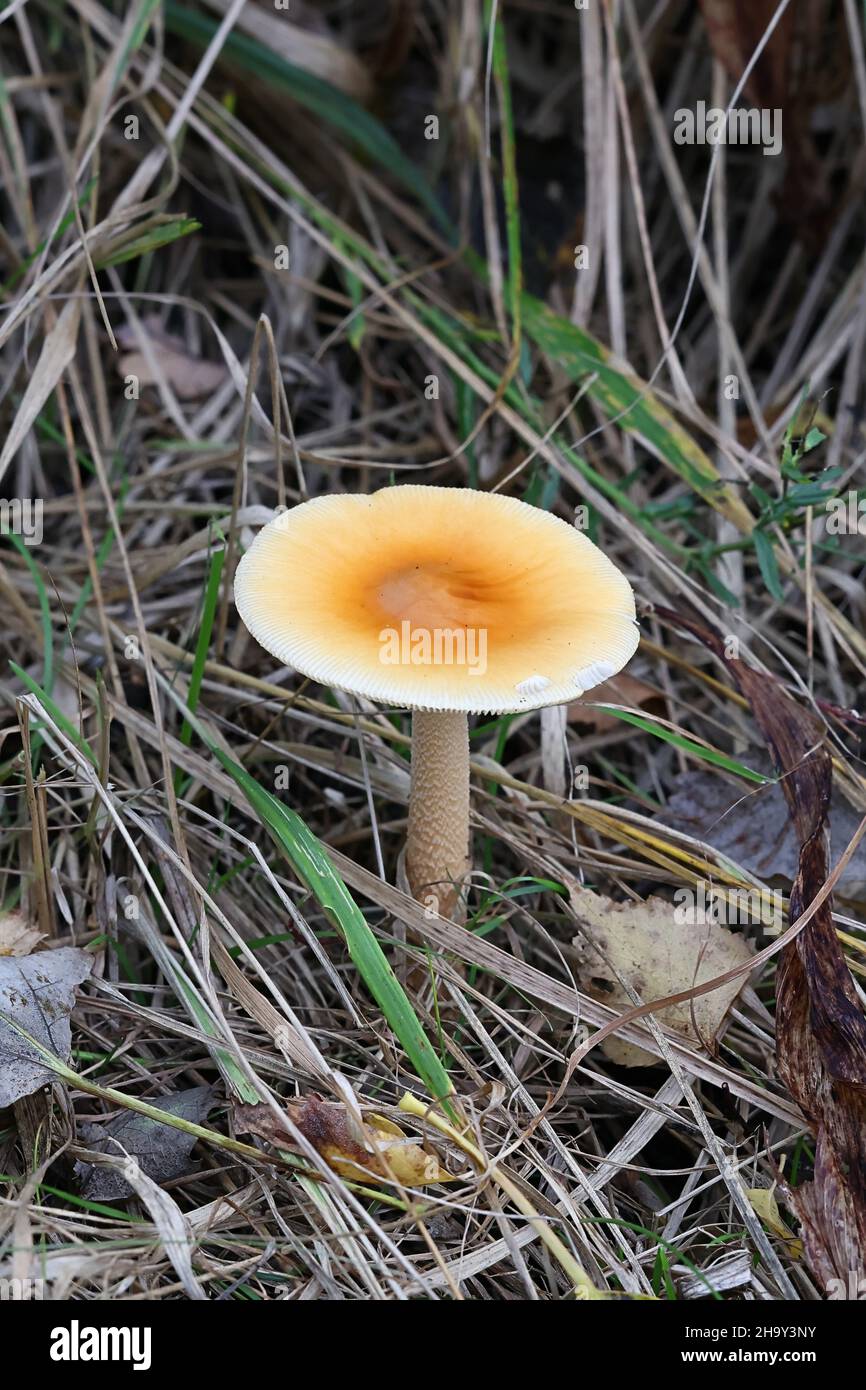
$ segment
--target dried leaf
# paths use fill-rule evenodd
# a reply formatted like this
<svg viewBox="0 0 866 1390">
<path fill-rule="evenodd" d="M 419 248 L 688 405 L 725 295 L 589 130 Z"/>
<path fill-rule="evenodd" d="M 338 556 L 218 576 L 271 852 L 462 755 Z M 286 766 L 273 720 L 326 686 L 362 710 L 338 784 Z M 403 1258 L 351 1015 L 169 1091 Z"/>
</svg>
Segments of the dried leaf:
<svg viewBox="0 0 866 1390">
<path fill-rule="evenodd" d="M 78 1126 L 81 1142 L 94 1152 L 112 1156 L 126 1155 L 136 1160 L 142 1172 L 156 1183 L 164 1183 L 191 1172 L 190 1156 L 197 1138 L 173 1126 L 159 1123 L 148 1116 L 122 1111 L 103 1124 L 83 1123 Z M 93 1162 L 79 1161 L 74 1166 L 81 1185 L 81 1195 L 90 1200 L 113 1201 L 126 1199 L 134 1194 L 135 1188 L 124 1177 L 122 1166 L 96 1166 Z M 200 1125 L 204 1123 L 213 1104 L 213 1087 L 201 1086 L 159 1098 L 158 1109 Z"/>
<path fill-rule="evenodd" d="M 142 321 L 142 328 L 145 332 L 162 375 L 180 400 L 189 400 L 214 392 L 227 378 L 226 365 L 191 356 L 183 339 L 165 331 L 156 316 L 147 316 Z M 116 334 L 119 346 L 128 349 L 117 361 L 117 371 L 123 377 L 136 376 L 141 386 L 156 385 L 159 379 L 142 351 L 138 347 L 139 337 L 130 326 L 125 326 Z"/>
<path fill-rule="evenodd" d="M 0 957 L 24 957 L 32 953 L 45 934 L 29 926 L 23 913 L 15 910 L 0 917 Z"/>
<path fill-rule="evenodd" d="M 594 708 L 595 704 L 608 703 L 645 709 L 651 713 L 666 715 L 666 708 L 664 692 L 624 671 L 594 688 L 586 695 L 587 704 L 582 700 L 575 701 L 567 706 L 569 723 L 590 726 L 597 734 L 617 729 L 622 730 L 622 722 L 602 709 Z"/>
<path fill-rule="evenodd" d="M 681 921 L 672 903 L 652 897 L 643 902 L 615 903 L 588 890 L 571 888 L 571 901 L 586 934 L 574 938 L 583 990 L 592 997 L 623 1013 L 634 1004 L 616 976 L 620 975 L 645 1003 L 694 987 L 747 961 L 752 953 L 745 939 L 720 925 L 698 908 L 692 922 Z M 727 1012 L 748 977 L 744 975 L 694 999 L 662 1009 L 655 1016 L 660 1023 L 695 1042 L 709 1044 L 716 1038 Z M 655 1065 L 656 1058 L 642 1050 L 613 1036 L 601 1044 L 611 1060 L 622 1066 Z M 594 946 L 607 957 L 608 965 Z"/>
<path fill-rule="evenodd" d="M 783 13 L 749 78 L 738 106 L 747 104 L 772 112 L 781 111 L 784 126 L 785 180 L 776 200 L 786 221 L 795 225 L 800 238 L 815 246 L 821 245 L 833 227 L 838 204 L 828 185 L 826 160 L 819 155 L 813 137 L 814 108 L 827 105 L 848 83 L 850 46 L 845 37 L 843 8 L 829 0 L 801 0 Z M 733 83 L 739 82 L 763 36 L 779 9 L 778 0 L 699 0 L 712 49 Z"/>
<path fill-rule="evenodd" d="M 45 336 L 39 357 L 29 377 L 27 386 L 0 453 L 0 477 L 32 428 L 34 422 L 75 354 L 82 301 L 78 297 L 68 300 L 54 325 Z"/>
<path fill-rule="evenodd" d="M 699 0 L 714 54 L 734 82 L 738 82 L 778 8 L 778 0 Z M 787 77 L 794 19 L 792 7 L 781 18 L 750 76 L 745 92 L 755 105 L 771 109 L 783 106 L 787 92 Z"/>
<path fill-rule="evenodd" d="M 70 1014 L 74 1004 L 76 987 L 91 973 L 93 957 L 80 948 L 66 947 L 18 958 L 0 957 L 0 1110 L 54 1080 L 55 1074 L 42 1059 L 38 1051 L 19 1034 L 15 1025 L 64 1062 L 69 1060 L 71 1044 Z"/>
<path fill-rule="evenodd" d="M 299 13 L 300 22 L 290 22 L 285 13 L 275 14 L 257 5 L 246 5 L 237 18 L 237 28 L 249 34 L 288 62 L 321 78 L 361 103 L 368 101 L 372 90 L 371 77 L 364 64 L 352 51 L 341 44 L 329 33 L 323 16 L 311 9 Z M 224 14 L 229 8 L 229 0 L 211 0 L 213 7 Z M 316 24 L 317 33 L 301 26 L 304 21 Z"/>
<path fill-rule="evenodd" d="M 659 818 L 664 824 L 702 840 L 762 880 L 778 878 L 793 882 L 799 867 L 799 846 L 781 784 L 769 784 L 744 795 L 718 777 L 703 771 L 681 773 L 675 781 L 673 793 Z M 852 837 L 860 819 L 840 797 L 833 797 L 831 810 L 833 830 L 833 868 Z M 840 877 L 838 888 L 840 894 L 852 899 L 866 899 L 866 844 L 861 843 Z"/>
<path fill-rule="evenodd" d="M 866 1275 L 866 1171 L 861 1160 L 866 1129 L 866 1022 L 832 922 L 832 902 L 827 898 L 798 937 L 781 954 L 777 980 L 777 1056 L 780 1075 L 806 1115 L 817 1137 L 814 1181 L 787 1191 L 788 1201 L 801 1220 L 808 1263 L 826 1286 L 835 1278 L 847 1279 L 850 1271 Z M 776 683 L 742 670 L 738 676 L 775 757 L 801 845 L 799 870 L 790 894 L 791 919 L 799 917 L 822 887 L 828 875 L 827 818 L 833 770 L 828 750 L 820 744 L 822 730 L 811 713 L 800 709 Z"/>
<path fill-rule="evenodd" d="M 286 1112 L 290 1120 L 333 1170 L 346 1179 L 366 1183 L 396 1180 L 407 1187 L 452 1181 L 452 1177 L 440 1164 L 437 1158 L 406 1137 L 399 1127 L 381 1116 L 373 1115 L 359 1128 L 344 1105 L 311 1096 L 286 1103 Z M 292 1151 L 294 1146 L 290 1135 L 267 1105 L 236 1105 L 235 1112 L 239 1131 L 260 1135 L 276 1148 Z"/>
</svg>

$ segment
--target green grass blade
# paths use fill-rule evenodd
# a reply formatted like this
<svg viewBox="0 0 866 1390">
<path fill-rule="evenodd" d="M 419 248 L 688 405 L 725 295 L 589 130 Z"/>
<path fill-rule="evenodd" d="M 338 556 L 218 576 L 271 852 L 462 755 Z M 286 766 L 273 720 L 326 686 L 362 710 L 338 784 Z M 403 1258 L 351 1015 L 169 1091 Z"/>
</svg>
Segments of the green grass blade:
<svg viewBox="0 0 866 1390">
<path fill-rule="evenodd" d="M 225 548 L 219 547 L 211 556 L 201 624 L 198 635 L 187 695 L 187 704 L 190 711 L 194 714 L 197 708 L 219 595 L 219 591 L 225 556 Z M 192 725 L 185 719 L 182 726 L 180 736 L 181 741 L 185 746 L 190 743 L 192 735 Z"/>
<path fill-rule="evenodd" d="M 90 600 L 93 590 L 93 580 L 89 573 L 85 578 L 78 597 L 69 618 L 66 631 L 63 636 L 61 646 L 61 654 L 67 642 L 74 633 L 81 616 Z M 101 573 L 115 543 L 115 532 L 113 526 L 110 524 L 97 549 L 95 559 L 96 572 Z M 117 519 L 122 521 L 126 497 L 130 484 L 129 477 L 122 477 L 116 503 Z"/>
<path fill-rule="evenodd" d="M 10 660 L 9 665 L 14 674 L 24 683 L 28 690 L 38 698 L 57 725 L 75 745 L 94 767 L 98 767 L 97 759 L 84 738 L 51 698 L 26 671 Z"/>
<path fill-rule="evenodd" d="M 265 789 L 209 737 L 201 721 L 187 710 L 186 715 L 200 739 L 210 749 L 246 797 L 263 827 L 267 830 L 300 879 L 317 900 L 330 923 L 344 941 L 354 965 L 404 1050 L 412 1066 L 435 1100 L 443 1100 L 453 1092 L 452 1083 L 370 927 L 335 868 L 323 845 L 298 815 Z M 167 693 L 183 708 L 179 695 L 167 688 Z"/>
<path fill-rule="evenodd" d="M 673 731 L 647 717 L 638 716 L 616 707 L 605 704 L 599 704 L 595 707 L 691 754 L 702 761 L 712 764 L 751 781 L 762 785 L 772 782 L 772 778 L 767 777 L 717 751 Z"/>
<path fill-rule="evenodd" d="M 122 264 L 150 253 L 201 229 L 201 224 L 195 218 L 179 218 L 173 221 L 155 227 L 97 262 L 96 268 L 101 269 Z"/>
<path fill-rule="evenodd" d="M 45 583 L 39 569 L 22 537 L 11 531 L 3 534 L 3 538 L 8 539 L 24 560 L 33 579 L 38 595 L 43 641 L 43 679 L 46 691 L 50 694 L 53 687 L 54 673 L 54 653 L 53 632 L 50 601 Z"/>
<path fill-rule="evenodd" d="M 424 1082 L 434 1099 L 444 1099 L 454 1090 L 449 1078 L 369 925 L 330 860 L 324 847 L 295 812 L 286 807 L 215 746 L 214 751 L 225 769 L 245 794 L 263 826 L 267 829 L 302 881 L 312 892 L 327 917 L 346 943 L 351 958 L 394 1033 L 400 1041 L 416 1073 Z"/>
<path fill-rule="evenodd" d="M 255 75 L 256 80 L 274 85 L 289 93 L 292 98 L 342 133 L 374 162 L 387 169 L 414 194 L 443 230 L 450 230 L 450 222 L 429 184 L 381 122 L 356 101 L 326 81 L 280 57 L 259 41 L 244 34 L 234 33 L 229 35 L 222 49 L 222 57 Z M 204 47 L 216 31 L 218 22 L 169 0 L 165 7 L 166 30 Z"/>
<path fill-rule="evenodd" d="M 186 1006 L 190 1014 L 203 1034 L 211 1040 L 209 1050 L 224 1076 L 236 1093 L 246 1104 L 258 1104 L 261 1100 L 261 1095 L 251 1084 L 233 1056 L 221 1043 L 220 1034 L 198 992 L 179 965 L 172 961 L 169 977 L 178 996 Z"/>
<path fill-rule="evenodd" d="M 639 439 L 712 507 L 748 534 L 752 526 L 751 513 L 733 489 L 724 483 L 709 457 L 674 419 L 640 379 L 612 366 L 608 350 L 583 329 L 559 315 L 531 294 L 522 295 L 522 312 L 525 331 L 548 356 L 559 364 L 574 382 L 593 373 L 597 375 L 588 392 L 610 418 L 623 414 L 617 425 Z"/>
<path fill-rule="evenodd" d="M 522 263 L 519 196 L 516 163 L 516 150 L 509 75 L 503 23 L 500 10 L 496 15 L 492 40 L 492 67 L 499 97 L 502 173 L 508 254 L 508 277 L 509 295 L 512 317 L 512 345 L 519 350 L 521 331 L 522 290 Z M 493 0 L 486 0 L 486 20 L 489 25 Z"/>
<path fill-rule="evenodd" d="M 132 20 L 132 26 L 126 43 L 120 55 L 117 68 L 112 85 L 112 90 L 116 90 L 117 85 L 126 71 L 132 56 L 143 43 L 152 19 L 160 4 L 160 0 L 143 0 L 138 9 L 138 13 Z"/>
</svg>

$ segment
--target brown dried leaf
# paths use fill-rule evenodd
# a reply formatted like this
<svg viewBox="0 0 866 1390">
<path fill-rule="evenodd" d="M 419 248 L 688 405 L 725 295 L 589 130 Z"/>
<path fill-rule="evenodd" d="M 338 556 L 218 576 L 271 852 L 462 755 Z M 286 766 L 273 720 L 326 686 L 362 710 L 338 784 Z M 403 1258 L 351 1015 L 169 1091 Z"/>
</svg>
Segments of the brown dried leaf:
<svg viewBox="0 0 866 1390">
<path fill-rule="evenodd" d="M 363 1183 L 397 1181 L 409 1187 L 454 1180 L 434 1155 L 429 1154 L 416 1143 L 407 1139 L 399 1127 L 381 1116 L 373 1115 L 359 1128 L 344 1105 L 311 1096 L 286 1103 L 286 1115 L 332 1169 L 345 1179 Z M 295 1148 L 290 1135 L 267 1105 L 238 1105 L 234 1108 L 239 1131 L 258 1135 L 277 1148 L 291 1151 Z"/>
<path fill-rule="evenodd" d="M 146 316 L 141 323 L 162 375 L 180 400 L 188 400 L 212 393 L 227 379 L 226 365 L 191 356 L 183 339 L 164 330 L 157 316 Z M 116 335 L 120 346 L 129 350 L 117 360 L 117 371 L 122 377 L 135 376 L 143 387 L 157 384 L 158 378 L 143 352 L 138 348 L 139 338 L 135 331 L 128 325 L 121 328 Z"/>
<path fill-rule="evenodd" d="M 778 8 L 778 0 L 699 0 L 713 52 L 734 83 L 738 82 Z M 783 106 L 787 90 L 787 78 L 795 12 L 792 6 L 782 17 L 750 76 L 745 92 L 754 104 L 772 109 Z"/>
<path fill-rule="evenodd" d="M 31 954 L 40 941 L 44 939 L 45 934 L 29 926 L 23 912 L 14 910 L 0 917 L 0 957 L 23 957 Z"/>
<path fill-rule="evenodd" d="M 832 1280 L 866 1273 L 866 1170 L 863 1165 L 863 1137 L 866 1132 L 866 1022 L 832 922 L 832 902 L 827 898 L 798 937 L 781 954 L 777 982 L 777 1056 L 780 1075 L 806 1115 L 818 1139 L 813 1181 L 788 1190 L 788 1200 L 800 1219 L 808 1262 L 825 1286 Z M 744 667 L 738 674 L 783 778 L 783 786 L 801 843 L 799 871 L 791 890 L 790 913 L 793 920 L 802 914 L 824 884 L 828 874 L 827 820 L 833 767 L 817 719 L 799 707 L 774 683 Z"/>
<path fill-rule="evenodd" d="M 600 709 L 591 707 L 600 702 L 642 708 L 661 715 L 666 713 L 664 692 L 624 671 L 594 688 L 587 695 L 588 703 L 579 700 L 567 705 L 569 723 L 591 726 L 597 734 L 623 728 L 622 721 Z"/>
<path fill-rule="evenodd" d="M 805 241 L 820 246 L 832 227 L 836 209 L 827 181 L 827 162 L 818 155 L 812 134 L 813 109 L 838 97 L 850 80 L 849 45 L 845 37 L 843 8 L 829 0 L 802 0 L 785 10 L 752 71 L 739 103 L 782 113 L 786 169 L 784 183 L 777 199 L 781 213 Z M 733 83 L 738 83 L 778 9 L 778 0 L 699 0 L 712 49 Z"/>
<path fill-rule="evenodd" d="M 586 934 L 574 939 L 583 989 L 592 997 L 622 1013 L 634 1004 L 616 976 L 620 975 L 645 1003 L 691 988 L 746 962 L 752 953 L 746 941 L 697 910 L 693 922 L 679 921 L 673 904 L 652 896 L 644 902 L 617 903 L 587 890 L 571 888 L 571 901 Z M 660 1023 L 692 1041 L 707 1044 L 714 1040 L 731 1005 L 748 978 L 744 975 L 694 999 L 662 1009 L 655 1016 Z M 622 1066 L 652 1066 L 657 1059 L 639 1048 L 612 1036 L 601 1045 L 611 1060 Z M 611 964 L 606 964 L 593 945 L 598 947 Z"/>
<path fill-rule="evenodd" d="M 832 899 L 827 897 L 797 937 L 781 953 L 777 979 L 776 1028 L 778 1072 L 806 1116 L 817 1140 L 813 1180 L 792 1189 L 779 1185 L 801 1223 L 807 1262 L 825 1287 L 837 1279 L 848 1288 L 852 1277 L 866 1276 L 866 1166 L 863 1162 L 863 1138 L 866 1133 L 866 1021 L 832 921 Z M 727 656 L 720 635 L 684 615 L 657 608 L 657 613 L 698 637 L 726 663 L 749 702 L 778 772 L 800 846 L 798 871 L 790 894 L 791 920 L 801 916 L 825 884 L 829 870 L 827 836 L 832 784 L 832 764 L 821 724 L 811 711 L 801 708 L 773 678 Z"/>
</svg>

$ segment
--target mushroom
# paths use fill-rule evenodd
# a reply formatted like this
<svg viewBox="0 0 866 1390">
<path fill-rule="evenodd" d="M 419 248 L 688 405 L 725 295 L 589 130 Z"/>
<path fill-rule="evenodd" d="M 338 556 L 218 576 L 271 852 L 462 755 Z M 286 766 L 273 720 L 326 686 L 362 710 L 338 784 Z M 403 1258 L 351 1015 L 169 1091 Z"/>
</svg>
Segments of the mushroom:
<svg viewBox="0 0 866 1390">
<path fill-rule="evenodd" d="M 625 577 L 585 535 L 554 515 L 507 496 L 466 489 L 401 484 L 367 495 L 340 494 L 317 498 L 280 513 L 260 531 L 238 565 L 234 596 L 240 616 L 256 640 L 279 660 L 324 685 L 413 711 L 411 784 L 405 866 L 412 895 L 445 916 L 462 914 L 462 889 L 470 869 L 468 714 L 516 712 L 570 701 L 622 669 L 638 644 L 633 592 Z"/>
</svg>

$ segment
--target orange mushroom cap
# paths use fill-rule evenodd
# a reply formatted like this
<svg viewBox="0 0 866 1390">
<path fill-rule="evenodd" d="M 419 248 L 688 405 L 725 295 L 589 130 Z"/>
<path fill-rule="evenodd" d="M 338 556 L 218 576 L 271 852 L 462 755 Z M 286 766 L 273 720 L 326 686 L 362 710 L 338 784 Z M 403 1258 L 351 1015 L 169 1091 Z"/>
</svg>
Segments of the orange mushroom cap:
<svg viewBox="0 0 866 1390">
<path fill-rule="evenodd" d="M 554 515 L 507 496 L 465 489 L 409 485 L 384 488 L 371 495 L 342 494 L 317 498 L 276 516 L 257 536 L 238 566 L 235 581 L 236 607 L 253 637 L 279 660 L 320 683 L 389 704 L 417 709 L 493 713 L 526 710 L 569 701 L 618 672 L 632 656 L 639 641 L 633 592 L 626 578 L 588 537 Z"/>
</svg>

